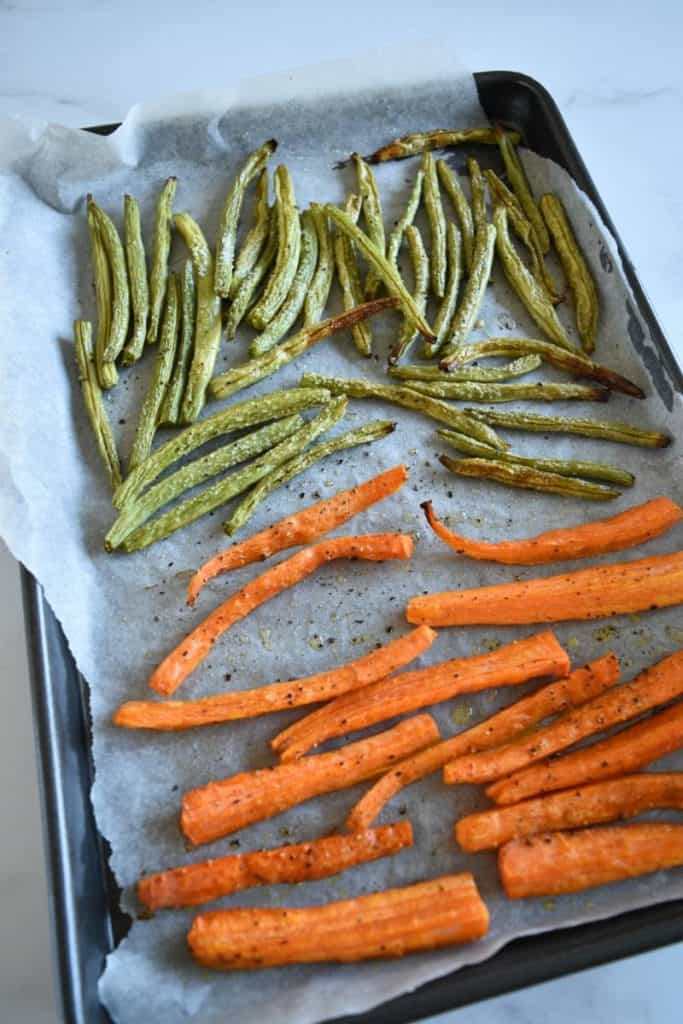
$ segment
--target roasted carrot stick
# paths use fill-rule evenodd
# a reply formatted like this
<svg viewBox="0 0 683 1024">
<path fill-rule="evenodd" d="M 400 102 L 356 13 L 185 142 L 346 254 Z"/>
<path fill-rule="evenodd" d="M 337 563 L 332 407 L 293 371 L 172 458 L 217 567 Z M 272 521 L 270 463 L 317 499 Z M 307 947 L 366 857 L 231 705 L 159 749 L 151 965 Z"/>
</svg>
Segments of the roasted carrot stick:
<svg viewBox="0 0 683 1024">
<path fill-rule="evenodd" d="M 639 773 L 539 797 L 509 806 L 471 814 L 460 819 L 455 825 L 455 837 L 462 849 L 472 852 L 499 847 L 513 839 L 542 832 L 571 829 L 633 817 L 646 811 L 662 808 L 683 809 L 683 772 L 655 774 Z"/>
<path fill-rule="evenodd" d="M 632 719 L 683 694 L 683 649 L 645 670 L 630 683 L 622 685 L 594 698 L 577 709 L 566 713 L 550 724 L 492 751 L 472 754 L 452 761 L 444 768 L 444 781 L 448 783 L 485 782 L 497 780 L 533 763 L 576 744 L 590 736 Z"/>
<path fill-rule="evenodd" d="M 312 797 L 352 786 L 385 770 L 398 759 L 439 740 L 439 731 L 431 716 L 424 714 L 404 721 L 390 729 L 332 752 L 305 759 L 295 764 L 281 765 L 241 774 L 186 792 L 182 800 L 181 830 L 195 845 L 213 840 L 259 821 L 270 818 Z"/>
<path fill-rule="evenodd" d="M 204 563 L 191 579 L 188 589 L 187 604 L 193 606 L 202 587 L 215 576 L 268 558 L 280 551 L 309 543 L 345 523 L 358 513 L 381 501 L 398 490 L 407 481 L 408 471 L 404 465 L 399 465 L 347 490 L 339 492 L 331 497 L 308 508 L 301 510 L 266 529 L 218 554 Z"/>
<path fill-rule="evenodd" d="M 414 624 L 427 624 L 433 627 L 463 625 L 516 625 L 590 619 L 667 607 L 683 602 L 683 551 L 622 563 L 596 566 L 571 573 L 520 582 L 414 597 L 407 606 L 407 620 Z"/>
<path fill-rule="evenodd" d="M 488 932 L 489 914 L 471 874 L 465 873 L 422 882 L 405 888 L 382 891 L 343 901 L 302 908 L 239 908 L 206 912 L 195 917 L 188 935 L 188 943 L 193 957 L 203 966 L 221 969 L 249 969 L 307 962 L 350 962 L 370 959 L 400 957 L 406 954 L 476 940 Z"/>
<path fill-rule="evenodd" d="M 325 563 L 342 558 L 378 561 L 409 558 L 413 549 L 413 539 L 407 535 L 386 533 L 371 535 L 334 538 L 309 547 L 271 568 L 250 582 L 216 609 L 166 657 L 150 678 L 150 686 L 165 697 L 171 695 L 208 653 L 223 633 L 261 604 L 304 579 Z"/>
<path fill-rule="evenodd" d="M 404 760 L 378 779 L 355 805 L 346 820 L 345 826 L 351 833 L 369 827 L 389 800 L 404 788 L 442 767 L 455 758 L 463 755 L 493 748 L 526 731 L 543 720 L 570 707 L 580 705 L 606 689 L 619 680 L 619 664 L 615 654 L 609 654 L 572 672 L 568 677 L 546 685 L 512 704 L 475 726 Z"/>
<path fill-rule="evenodd" d="M 401 714 L 443 701 L 462 694 L 475 692 L 497 686 L 513 685 L 540 676 L 567 675 L 570 658 L 550 631 L 514 642 L 484 655 L 450 661 L 388 678 L 338 698 L 295 723 L 272 739 L 271 746 L 284 762 L 295 760 L 317 745 L 335 736 L 345 735 Z"/>
<path fill-rule="evenodd" d="M 241 890 L 265 884 L 295 883 L 329 877 L 356 865 L 392 855 L 413 844 L 412 827 L 407 820 L 349 835 L 331 835 L 308 842 L 248 853 L 231 855 L 157 873 L 141 879 L 138 885 L 138 898 L 150 910 L 198 905 Z"/>
<path fill-rule="evenodd" d="M 642 768 L 683 746 L 683 701 L 670 708 L 652 715 L 608 738 L 553 760 L 535 764 L 487 787 L 486 794 L 497 804 L 510 804 L 543 792 L 550 792 L 599 780 L 616 777 Z"/>
<path fill-rule="evenodd" d="M 654 872 L 683 864 L 683 825 L 657 823 L 615 826 L 571 832 L 548 833 L 511 841 L 499 850 L 498 866 L 502 884 L 507 896 L 512 899 L 566 894 Z"/>
<path fill-rule="evenodd" d="M 114 716 L 114 723 L 125 728 L 141 728 L 163 730 L 176 730 L 254 717 L 332 699 L 342 694 L 384 678 L 412 661 L 429 648 L 436 638 L 436 632 L 427 627 L 418 627 L 409 633 L 351 663 L 299 680 L 273 683 L 254 689 L 225 693 L 189 701 L 129 701 L 120 706 Z"/>
<path fill-rule="evenodd" d="M 450 530 L 438 519 L 429 500 L 422 505 L 429 525 L 437 536 L 457 552 L 473 559 L 516 565 L 534 565 L 587 557 L 637 546 L 661 534 L 683 519 L 683 512 L 677 504 L 665 497 L 660 497 L 628 509 L 612 517 L 577 526 L 550 531 L 530 538 L 515 541 L 485 542 L 465 537 Z"/>
</svg>

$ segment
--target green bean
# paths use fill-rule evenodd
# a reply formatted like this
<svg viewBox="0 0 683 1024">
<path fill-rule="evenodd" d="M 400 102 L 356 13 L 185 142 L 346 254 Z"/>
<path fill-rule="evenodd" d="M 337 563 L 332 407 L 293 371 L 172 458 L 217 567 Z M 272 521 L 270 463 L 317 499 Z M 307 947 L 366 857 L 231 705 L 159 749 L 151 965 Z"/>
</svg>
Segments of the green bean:
<svg viewBox="0 0 683 1024">
<path fill-rule="evenodd" d="M 77 319 L 74 323 L 74 340 L 79 379 L 86 409 L 93 431 L 98 450 L 113 490 L 121 484 L 121 475 L 119 457 L 103 401 L 92 353 L 92 324 L 88 321 Z"/>
<path fill-rule="evenodd" d="M 460 184 L 457 174 L 444 159 L 439 159 L 436 164 L 439 177 L 442 186 L 449 196 L 456 213 L 462 235 L 464 257 L 467 274 L 471 271 L 474 253 L 475 230 L 472 210 Z"/>
<path fill-rule="evenodd" d="M 507 384 L 467 382 L 433 381 L 411 381 L 409 385 L 413 389 L 437 398 L 448 400 L 472 401 L 482 403 L 503 403 L 515 401 L 541 401 L 545 402 L 575 400 L 606 402 L 608 393 L 605 389 L 591 385 L 540 382 Z"/>
<path fill-rule="evenodd" d="M 216 293 L 225 298 L 229 297 L 232 278 L 238 226 L 245 195 L 249 184 L 264 168 L 267 161 L 277 147 L 277 142 L 271 139 L 249 155 L 237 175 L 227 194 L 222 211 L 215 256 L 214 283 Z"/>
<path fill-rule="evenodd" d="M 413 269 L 414 285 L 413 297 L 420 312 L 424 315 L 427 305 L 429 282 L 429 259 L 419 229 L 413 225 L 408 225 L 405 230 Z M 398 362 L 418 336 L 413 321 L 409 319 L 405 319 L 397 342 L 390 348 L 389 357 L 389 364 Z"/>
<path fill-rule="evenodd" d="M 153 345 L 156 341 L 165 297 L 168 275 L 168 262 L 171 244 L 172 213 L 177 184 L 176 177 L 171 177 L 166 180 L 157 200 L 152 261 L 149 283 L 150 311 L 147 335 L 147 342 Z"/>
<path fill-rule="evenodd" d="M 421 154 L 428 150 L 445 148 L 462 144 L 488 144 L 495 145 L 498 141 L 496 130 L 489 127 L 456 130 L 440 129 L 406 135 L 396 139 L 380 148 L 364 158 L 369 163 L 377 163 L 405 158 Z M 514 141 L 520 141 L 519 134 L 511 131 L 508 136 Z"/>
<path fill-rule="evenodd" d="M 670 436 L 661 432 L 643 430 L 623 423 L 593 419 L 581 419 L 565 417 L 552 417 L 534 413 L 523 413 L 494 410 L 469 409 L 465 411 L 470 417 L 493 426 L 543 433 L 556 432 L 596 438 L 643 447 L 666 447 L 673 441 Z"/>
<path fill-rule="evenodd" d="M 339 230 L 353 242 L 370 265 L 375 267 L 389 294 L 398 298 L 404 313 L 415 321 L 417 327 L 424 336 L 434 338 L 433 332 L 415 304 L 396 269 L 383 254 L 378 251 L 369 239 L 347 214 L 332 204 L 328 204 L 324 208 Z"/>
<path fill-rule="evenodd" d="M 421 201 L 423 187 L 424 175 L 422 170 L 418 169 L 404 212 L 391 231 L 387 245 L 387 260 L 398 269 L 398 257 L 405 229 L 413 222 Z"/>
<path fill-rule="evenodd" d="M 229 294 L 230 299 L 235 297 L 243 281 L 255 265 L 262 250 L 268 239 L 270 222 L 270 209 L 268 199 L 269 184 L 268 177 L 268 172 L 265 167 L 261 172 L 256 185 L 253 223 L 246 235 L 237 255 L 232 275 Z"/>
<path fill-rule="evenodd" d="M 149 456 L 153 440 L 159 421 L 160 412 L 166 391 L 173 371 L 174 359 L 177 350 L 179 297 L 176 274 L 170 273 L 168 281 L 164 312 L 159 335 L 159 345 L 146 395 L 141 408 L 129 462 L 129 471 L 134 469 Z"/>
<path fill-rule="evenodd" d="M 512 487 L 592 500 L 612 500 L 620 495 L 620 491 L 607 486 L 549 472 L 540 471 L 529 467 L 505 463 L 495 460 L 472 458 L 455 460 L 441 454 L 439 461 L 452 473 L 462 476 L 492 480 Z"/>
<path fill-rule="evenodd" d="M 304 306 L 304 326 L 308 327 L 319 322 L 321 317 L 325 310 L 334 275 L 334 257 L 333 242 L 326 214 L 318 207 L 310 209 L 315 224 L 318 246 L 318 255 L 316 269 L 307 294 Z"/>
<path fill-rule="evenodd" d="M 346 406 L 346 400 L 332 400 L 314 419 L 309 421 L 299 430 L 246 466 L 187 499 L 130 534 L 122 544 L 123 549 L 127 551 L 137 550 L 167 536 L 226 503 L 275 470 L 283 463 L 298 453 L 343 416 Z"/>
<path fill-rule="evenodd" d="M 278 246 L 275 263 L 262 294 L 250 313 L 249 322 L 256 329 L 263 330 L 281 306 L 291 286 L 299 261 L 301 238 L 301 228 L 292 181 L 288 170 L 284 165 L 280 165 L 275 172 L 275 187 L 277 219 Z"/>
<path fill-rule="evenodd" d="M 301 389 L 300 387 L 259 396 L 231 406 L 195 423 L 177 434 L 170 440 L 158 448 L 142 463 L 128 475 L 114 495 L 114 506 L 119 510 L 129 501 L 133 500 L 163 472 L 173 464 L 215 438 L 277 419 L 313 407 L 327 404 L 331 396 L 328 391 L 320 389 Z"/>
<path fill-rule="evenodd" d="M 159 416 L 159 424 L 179 425 L 182 402 L 192 355 L 195 320 L 196 293 L 192 261 L 187 260 L 184 266 L 180 286 L 180 331 L 173 373 L 166 392 Z"/>
<path fill-rule="evenodd" d="M 130 299 L 124 249 L 118 232 L 112 220 L 95 202 L 93 196 L 88 195 L 88 204 L 95 216 L 110 268 L 112 288 L 111 322 L 108 340 L 104 350 L 104 361 L 114 362 L 123 348 L 127 334 L 130 315 Z"/>
<path fill-rule="evenodd" d="M 473 158 L 468 158 L 467 163 L 467 168 L 470 180 L 471 202 L 473 218 L 475 230 L 488 221 L 486 209 L 485 194 L 485 184 L 483 175 L 479 164 L 477 160 Z"/>
<path fill-rule="evenodd" d="M 297 431 L 304 425 L 304 421 L 298 413 L 259 428 L 186 464 L 151 487 L 143 494 L 125 504 L 105 538 L 105 548 L 110 551 L 119 547 L 127 537 L 167 504 L 207 480 L 218 475 L 271 449 L 277 444 Z"/>
<path fill-rule="evenodd" d="M 213 282 L 214 277 L 213 258 L 201 228 L 188 213 L 174 215 L 174 224 L 190 251 L 196 279 L 196 308 L 192 358 L 185 387 L 181 409 L 181 422 L 188 424 L 195 420 L 205 404 L 207 386 L 212 376 L 221 341 L 221 299 L 215 293 Z"/>
<path fill-rule="evenodd" d="M 357 307 L 363 300 L 363 292 L 352 241 L 338 229 L 335 234 L 334 247 L 336 270 L 342 292 L 344 309 L 348 310 Z M 370 325 L 366 322 L 361 322 L 352 327 L 352 335 L 357 351 L 368 358 L 372 352 L 372 333 Z M 352 193 L 347 196 L 345 204 L 345 211 L 355 224 L 359 216 L 362 202 L 359 196 Z"/>
<path fill-rule="evenodd" d="M 493 337 L 461 348 L 453 365 L 457 367 L 487 356 L 524 356 L 535 353 L 550 364 L 579 377 L 596 380 L 608 388 L 639 398 L 645 398 L 643 390 L 637 385 L 608 368 L 596 363 L 575 348 L 569 351 L 546 341 L 526 338 Z"/>
<path fill-rule="evenodd" d="M 296 320 L 303 308 L 305 299 L 311 283 L 317 262 L 318 246 L 316 229 L 311 212 L 307 210 L 301 215 L 301 243 L 299 265 L 288 294 L 280 308 L 263 332 L 252 341 L 249 350 L 250 357 L 258 356 L 272 349 L 289 330 Z"/>
<path fill-rule="evenodd" d="M 388 371 L 389 375 L 407 381 L 410 387 L 410 381 L 471 381 L 484 383 L 505 381 L 511 378 L 525 375 L 538 369 L 542 364 L 542 360 L 539 356 L 529 355 L 518 359 L 504 366 L 495 368 L 477 366 L 457 369 L 450 371 L 443 371 L 437 366 L 428 366 L 411 364 L 398 367 L 391 367 Z"/>
<path fill-rule="evenodd" d="M 427 151 L 423 154 L 421 167 L 424 175 L 423 193 L 425 209 L 430 229 L 431 242 L 430 255 L 430 268 L 432 289 L 436 298 L 443 298 L 446 280 L 446 222 L 444 214 L 435 162 L 431 152 Z"/>
<path fill-rule="evenodd" d="M 462 241 L 460 232 L 454 222 L 448 222 L 447 227 L 447 254 L 448 274 L 444 296 L 440 304 L 434 324 L 436 338 L 433 344 L 425 340 L 422 353 L 428 358 L 438 353 L 446 339 L 457 305 L 458 295 L 462 273 Z"/>
<path fill-rule="evenodd" d="M 544 256 L 531 223 L 526 216 L 516 196 L 492 170 L 488 169 L 484 171 L 494 205 L 500 205 L 504 206 L 508 214 L 510 225 L 515 233 L 526 246 L 531 260 L 531 270 L 538 283 L 544 287 L 552 304 L 558 304 L 563 297 L 545 263 Z"/>
<path fill-rule="evenodd" d="M 575 350 L 566 333 L 544 288 L 525 266 L 511 240 L 508 229 L 508 220 L 506 208 L 498 205 L 494 210 L 493 219 L 497 231 L 496 246 L 507 280 L 527 310 L 531 318 L 555 344 L 572 351 Z"/>
<path fill-rule="evenodd" d="M 352 159 L 356 168 L 358 190 L 361 200 L 361 206 L 368 236 L 380 252 L 385 253 L 386 249 L 386 240 L 381 201 L 379 191 L 375 177 L 371 169 L 358 154 L 354 152 Z M 379 287 L 380 282 L 375 270 L 371 267 L 368 273 L 364 289 L 364 297 L 369 300 L 375 297 Z"/>
<path fill-rule="evenodd" d="M 273 491 L 302 473 L 315 463 L 328 456 L 351 447 L 381 439 L 395 429 L 396 424 L 388 420 L 377 420 L 322 442 L 285 463 L 271 474 L 261 479 L 244 497 L 229 518 L 223 525 L 223 531 L 231 537 L 247 523 L 263 500 Z"/>
<path fill-rule="evenodd" d="M 455 356 L 460 346 L 466 341 L 476 322 L 490 276 L 496 241 L 496 226 L 484 223 L 476 232 L 472 267 L 462 297 L 447 331 L 441 362 L 442 368 L 447 367 Z"/>
<path fill-rule="evenodd" d="M 139 203 L 127 193 L 124 197 L 124 227 L 125 251 L 133 321 L 132 335 L 123 349 L 121 362 L 126 366 L 134 364 L 140 357 L 144 349 L 149 311 L 149 295 L 146 260 L 141 228 Z"/>
<path fill-rule="evenodd" d="M 248 271 L 240 283 L 228 310 L 226 321 L 226 337 L 232 341 L 237 329 L 250 306 L 260 283 L 269 271 L 275 259 L 278 248 L 277 221 L 277 211 L 273 208 L 269 215 L 269 233 L 265 245 L 252 268 Z"/>
<path fill-rule="evenodd" d="M 594 352 L 599 313 L 598 297 L 594 281 L 574 234 L 561 200 L 553 194 L 547 194 L 541 197 L 540 204 L 541 211 L 552 237 L 566 277 L 574 294 L 577 324 L 584 351 L 590 353 Z"/>
<path fill-rule="evenodd" d="M 352 329 L 359 322 L 381 312 L 396 306 L 396 300 L 390 297 L 384 297 L 356 307 L 336 316 L 301 330 L 270 352 L 231 369 L 214 378 L 210 386 L 211 394 L 217 398 L 227 397 L 271 375 L 320 341 L 344 329 Z"/>
<path fill-rule="evenodd" d="M 354 399 L 374 398 L 386 401 L 423 414 L 435 420 L 478 439 L 496 448 L 505 449 L 509 447 L 490 429 L 481 432 L 481 422 L 475 422 L 460 410 L 447 404 L 420 393 L 407 386 L 376 384 L 369 381 L 325 376 L 313 373 L 305 373 L 301 378 L 300 387 L 323 387 L 336 395 L 345 395 Z"/>
<path fill-rule="evenodd" d="M 629 487 L 635 483 L 635 477 L 631 473 L 618 467 L 596 462 L 536 457 L 527 457 L 506 452 L 499 452 L 494 449 L 460 433 L 439 428 L 437 434 L 455 448 L 466 455 L 526 466 L 544 472 L 550 472 L 565 476 L 594 479 Z"/>
<path fill-rule="evenodd" d="M 87 219 L 96 296 L 97 316 L 97 329 L 94 348 L 94 358 L 100 385 L 104 390 L 112 387 L 118 382 L 118 373 L 114 363 L 105 359 L 104 353 L 109 337 L 111 321 L 111 280 L 109 264 L 94 211 L 88 204 Z"/>
<path fill-rule="evenodd" d="M 550 241 L 547 229 L 540 211 L 535 201 L 525 172 L 515 148 L 515 143 L 510 134 L 501 129 L 497 129 L 497 139 L 507 176 L 523 210 L 526 216 L 531 223 L 543 255 L 548 253 L 550 246 Z"/>
</svg>

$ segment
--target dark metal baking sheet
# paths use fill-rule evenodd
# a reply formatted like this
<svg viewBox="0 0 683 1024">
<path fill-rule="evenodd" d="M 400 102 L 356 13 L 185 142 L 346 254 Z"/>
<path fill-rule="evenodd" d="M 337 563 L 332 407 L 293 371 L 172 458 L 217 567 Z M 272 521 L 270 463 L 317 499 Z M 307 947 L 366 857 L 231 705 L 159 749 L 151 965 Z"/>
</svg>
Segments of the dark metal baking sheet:
<svg viewBox="0 0 683 1024">
<path fill-rule="evenodd" d="M 97 983 L 105 958 L 126 933 L 130 920 L 119 910 L 116 886 L 108 869 L 106 843 L 96 829 L 89 793 L 93 777 L 87 687 L 77 670 L 62 631 L 36 580 L 22 569 L 27 639 L 29 653 L 53 932 L 62 1015 L 69 1024 L 106 1024 L 111 1020 L 97 999 Z M 466 1004 L 683 939 L 683 901 L 674 901 L 582 926 L 515 940 L 486 962 L 454 972 L 359 1016 L 335 1018 L 334 1024 L 405 1024 Z M 590 198 L 615 237 L 640 317 L 647 325 L 655 348 L 646 345 L 636 316 L 631 317 L 630 334 L 657 389 L 683 391 L 683 376 L 608 214 L 552 98 L 536 80 L 513 72 L 486 72 L 475 75 L 482 105 L 489 117 L 521 130 L 526 145 L 563 166 Z M 111 124 L 89 129 L 106 135 L 117 126 Z"/>
</svg>

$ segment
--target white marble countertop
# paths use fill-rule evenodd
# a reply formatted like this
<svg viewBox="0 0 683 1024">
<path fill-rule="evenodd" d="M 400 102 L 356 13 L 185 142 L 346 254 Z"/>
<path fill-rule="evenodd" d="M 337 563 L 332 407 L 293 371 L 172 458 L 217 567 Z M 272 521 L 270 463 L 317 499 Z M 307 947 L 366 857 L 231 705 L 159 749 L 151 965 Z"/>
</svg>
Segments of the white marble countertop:
<svg viewBox="0 0 683 1024">
<path fill-rule="evenodd" d="M 679 171 L 683 163 L 683 135 L 678 129 L 683 98 L 683 6 L 675 0 L 655 0 L 649 4 L 609 0 L 552 4 L 545 0 L 490 0 L 484 5 L 398 0 L 352 0 L 324 7 L 310 2 L 236 4 L 226 0 L 152 3 L 64 0 L 60 3 L 0 0 L 0 114 L 27 114 L 75 126 L 117 121 L 136 100 L 176 91 L 219 86 L 241 76 L 346 55 L 354 49 L 429 38 L 450 39 L 454 50 L 474 69 L 516 69 L 539 79 L 556 99 L 675 350 L 683 361 L 683 200 Z M 2 1018 L 15 1024 L 53 1024 L 58 1019 L 53 989 L 45 877 L 17 566 L 0 546 L 0 667 L 4 698 L 0 737 L 0 818 L 5 826 L 0 852 L 0 999 Z M 682 961 L 680 945 L 437 1017 L 440 1024 L 534 1024 L 551 1020 L 556 1024 L 585 1020 L 592 1024 L 665 1024 L 680 1020 L 675 968 Z"/>
</svg>

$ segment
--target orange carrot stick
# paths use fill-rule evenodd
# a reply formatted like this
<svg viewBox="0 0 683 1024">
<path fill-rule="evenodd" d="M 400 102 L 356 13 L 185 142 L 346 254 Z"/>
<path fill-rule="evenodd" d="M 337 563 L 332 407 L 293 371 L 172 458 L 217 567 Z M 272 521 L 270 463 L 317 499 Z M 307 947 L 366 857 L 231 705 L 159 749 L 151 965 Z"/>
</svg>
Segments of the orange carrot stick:
<svg viewBox="0 0 683 1024">
<path fill-rule="evenodd" d="M 622 685 L 594 698 L 579 708 L 564 714 L 554 722 L 537 730 L 527 737 L 521 737 L 493 751 L 471 754 L 453 761 L 444 768 L 444 781 L 448 783 L 481 782 L 495 781 L 533 763 L 576 744 L 590 736 L 632 719 L 683 694 L 683 649 L 645 670 L 630 683 Z"/>
<path fill-rule="evenodd" d="M 415 597 L 407 605 L 407 620 L 413 624 L 426 624 L 434 627 L 462 625 L 516 625 L 590 619 L 667 607 L 683 602 L 683 551 L 622 563 L 596 566 L 571 573 L 519 582 Z"/>
<path fill-rule="evenodd" d="M 430 627 L 419 627 L 408 634 L 346 665 L 299 680 L 274 683 L 254 689 L 220 694 L 189 701 L 129 701 L 120 706 L 114 716 L 114 723 L 125 728 L 141 728 L 163 730 L 178 730 L 210 724 L 249 718 L 332 699 L 342 694 L 384 678 L 416 658 L 431 646 L 437 635 Z"/>
<path fill-rule="evenodd" d="M 668 709 L 652 715 L 608 738 L 555 759 L 535 764 L 487 787 L 486 794 L 497 804 L 509 804 L 545 792 L 555 791 L 589 782 L 616 777 L 642 768 L 683 746 L 683 701 Z"/>
<path fill-rule="evenodd" d="M 511 900 L 539 896 L 552 896 L 575 892 L 681 865 L 683 861 L 683 825 L 657 823 L 615 826 L 571 832 L 555 832 L 511 841 L 498 851 L 498 868 L 505 893 Z"/>
<path fill-rule="evenodd" d="M 407 535 L 386 533 L 371 535 L 334 538 L 309 547 L 271 568 L 250 582 L 216 609 L 166 657 L 150 677 L 150 686 L 165 697 L 171 695 L 209 652 L 221 635 L 261 604 L 304 579 L 325 563 L 342 558 L 378 561 L 409 558 L 413 549 L 413 539 Z"/>
<path fill-rule="evenodd" d="M 332 752 L 305 759 L 292 765 L 279 765 L 237 775 L 187 792 L 182 799 L 181 830 L 195 845 L 213 840 L 259 821 L 268 819 L 315 796 L 349 787 L 382 772 L 402 757 L 439 740 L 438 728 L 430 715 L 423 714 L 402 722 L 390 729 Z"/>
<path fill-rule="evenodd" d="M 545 632 L 510 644 L 480 656 L 452 660 L 430 667 L 394 676 L 338 698 L 307 716 L 279 734 L 270 743 L 283 761 L 295 760 L 317 745 L 336 736 L 345 735 L 404 713 L 422 708 L 462 694 L 476 692 L 496 686 L 511 685 L 542 676 L 565 675 L 569 669 L 569 657 L 551 632 Z"/>
<path fill-rule="evenodd" d="M 392 855 L 413 844 L 412 827 L 407 820 L 350 835 L 331 835 L 309 842 L 284 846 L 275 849 L 231 855 L 164 871 L 142 878 L 138 884 L 138 898 L 151 911 L 163 908 L 177 908 L 198 905 L 241 890 L 267 884 L 295 883 L 329 877 L 356 865 Z"/>
<path fill-rule="evenodd" d="M 389 470 L 345 491 L 340 492 L 308 508 L 299 511 L 268 528 L 216 555 L 203 564 L 189 582 L 187 604 L 193 606 L 202 587 L 217 575 L 266 559 L 278 552 L 309 543 L 350 520 L 353 516 L 388 497 L 402 487 L 409 475 L 405 465 L 398 465 Z"/>
<path fill-rule="evenodd" d="M 606 689 L 619 680 L 619 664 L 615 654 L 609 654 L 575 671 L 565 678 L 548 684 L 467 730 L 404 760 L 378 779 L 355 805 L 346 820 L 345 827 L 352 832 L 369 827 L 389 800 L 404 788 L 437 770 L 456 757 L 495 747 L 528 730 L 541 721 L 570 707 L 580 705 Z"/>
<path fill-rule="evenodd" d="M 458 553 L 473 559 L 516 565 L 534 565 L 587 557 L 637 546 L 661 534 L 683 519 L 683 510 L 669 498 L 659 497 L 628 509 L 612 517 L 577 526 L 546 532 L 530 538 L 515 541 L 483 542 L 460 535 L 448 529 L 436 516 L 429 501 L 422 504 L 428 522 L 435 534 Z"/>
<path fill-rule="evenodd" d="M 474 852 L 499 847 L 513 839 L 544 832 L 578 828 L 635 816 L 646 811 L 662 808 L 683 809 L 683 772 L 655 774 L 635 774 L 571 789 L 525 801 L 521 803 L 471 814 L 460 819 L 455 825 L 455 838 L 463 850 Z"/>
<path fill-rule="evenodd" d="M 382 891 L 343 901 L 302 908 L 242 908 L 218 910 L 197 915 L 187 936 L 192 956 L 203 966 L 221 969 L 249 969 L 307 962 L 343 962 L 396 957 L 482 938 L 488 932 L 489 914 L 471 874 L 462 873 L 419 883 L 405 888 Z"/>
</svg>

